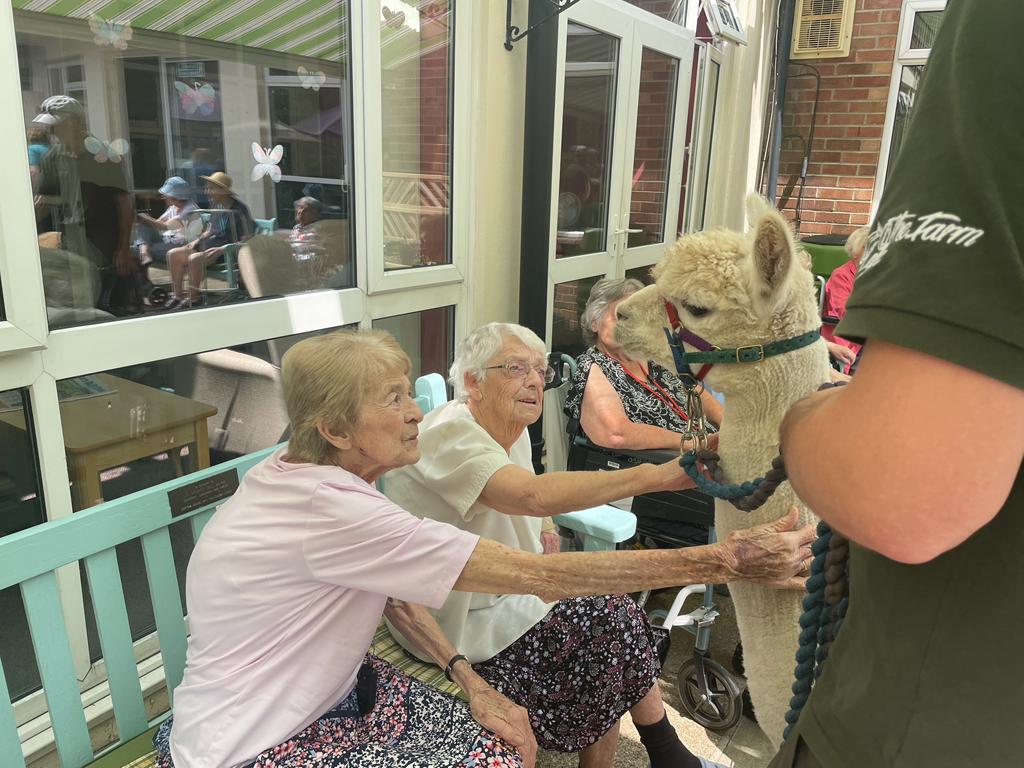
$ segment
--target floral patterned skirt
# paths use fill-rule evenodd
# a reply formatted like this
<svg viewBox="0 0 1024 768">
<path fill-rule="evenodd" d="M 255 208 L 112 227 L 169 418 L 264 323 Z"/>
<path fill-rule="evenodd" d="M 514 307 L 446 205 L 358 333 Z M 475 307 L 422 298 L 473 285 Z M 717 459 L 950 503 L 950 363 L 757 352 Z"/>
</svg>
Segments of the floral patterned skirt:
<svg viewBox="0 0 1024 768">
<path fill-rule="evenodd" d="M 473 719 L 466 702 L 413 680 L 378 658 L 368 655 L 363 664 L 371 665 L 377 673 L 376 702 L 366 715 L 357 714 L 355 691 L 343 702 L 287 741 L 261 753 L 247 768 L 522 768 L 523 764 L 515 748 L 482 727 Z M 169 751 L 169 737 L 174 721 L 170 717 L 153 738 L 158 753 L 156 768 L 174 768 Z"/>
<path fill-rule="evenodd" d="M 660 669 L 657 647 L 658 639 L 645 614 L 633 599 L 625 595 L 571 598 L 559 601 L 545 617 L 510 646 L 491 658 L 474 666 L 477 672 L 496 689 L 528 710 L 537 742 L 542 748 L 563 752 L 577 752 L 599 740 L 625 713 L 643 698 L 655 683 Z"/>
</svg>

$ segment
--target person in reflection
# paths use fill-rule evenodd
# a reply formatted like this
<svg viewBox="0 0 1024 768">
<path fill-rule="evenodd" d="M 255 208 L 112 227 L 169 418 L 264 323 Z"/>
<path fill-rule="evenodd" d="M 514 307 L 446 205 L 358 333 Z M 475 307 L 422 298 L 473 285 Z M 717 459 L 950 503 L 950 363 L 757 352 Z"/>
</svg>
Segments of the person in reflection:
<svg viewBox="0 0 1024 768">
<path fill-rule="evenodd" d="M 254 224 L 249 208 L 232 193 L 232 178 L 221 170 L 202 178 L 206 181 L 205 194 L 211 202 L 208 224 L 198 239 L 168 251 L 168 259 L 172 281 L 172 293 L 166 305 L 167 310 L 199 304 L 201 298 L 200 288 L 207 265 L 224 256 L 226 247 L 249 239 L 254 231 Z M 189 278 L 189 295 L 184 296 L 184 283 L 186 272 Z"/>
<path fill-rule="evenodd" d="M 49 214 L 63 250 L 82 256 L 97 268 L 101 276 L 101 289 L 97 307 L 116 315 L 130 314 L 141 311 L 140 275 L 137 260 L 130 247 L 134 208 L 124 171 L 124 163 L 114 161 L 109 155 L 107 145 L 87 132 L 85 110 L 79 101 L 59 94 L 44 100 L 32 124 L 48 128 L 52 133 L 53 143 L 39 158 L 38 191 L 35 201 L 37 220 L 42 220 Z"/>
<path fill-rule="evenodd" d="M 197 206 L 190 198 L 190 187 L 182 177 L 172 176 L 166 180 L 158 191 L 166 207 L 159 217 L 155 218 L 144 212 L 138 212 L 139 227 L 137 227 L 140 262 L 145 266 L 155 260 L 164 261 L 171 249 L 185 244 L 187 240 L 186 228 L 198 215 L 196 211 Z"/>
<path fill-rule="evenodd" d="M 534 766 L 536 743 L 527 712 L 494 689 L 445 636 L 425 606 L 439 608 L 453 592 L 512 595 L 535 594 L 545 600 L 691 582 L 790 579 L 809 563 L 810 530 L 793 530 L 794 515 L 707 547 L 670 551 L 537 555 L 434 520 L 420 519 L 389 500 L 374 485 L 388 471 L 418 462 L 421 411 L 410 394 L 410 361 L 389 333 L 378 331 L 338 331 L 300 341 L 283 356 L 282 379 L 291 429 L 291 440 L 247 472 L 234 495 L 217 509 L 198 541 L 187 568 L 186 593 L 191 631 L 183 680 L 175 690 L 173 715 L 155 734 L 158 768 L 236 768 L 243 765 L 282 768 L 389 768 L 393 766 L 491 768 Z M 438 664 L 467 695 L 468 704 L 413 680 L 368 651 L 383 613 L 418 653 Z M 596 485 L 683 484 L 687 478 L 675 464 L 610 472 Z M 657 663 L 645 641 L 623 639 L 616 668 L 643 676 L 649 687 Z M 635 607 L 628 613 L 645 639 L 648 631 Z M 594 481 L 572 480 L 583 498 Z M 537 376 L 530 369 L 528 384 L 538 395 Z M 615 673 L 597 669 L 600 680 Z"/>
<path fill-rule="evenodd" d="M 295 222 L 289 237 L 295 251 L 303 250 L 299 246 L 305 242 L 317 239 L 317 233 L 313 225 L 321 219 L 321 212 L 322 206 L 319 200 L 310 196 L 303 196 L 294 202 L 294 218 Z"/>
<path fill-rule="evenodd" d="M 537 742 L 545 749 L 580 753 L 580 764 L 586 768 L 611 767 L 618 740 L 619 720 L 628 710 L 647 750 L 652 768 L 695 768 L 712 764 L 688 752 L 669 722 L 656 682 L 660 667 L 655 634 L 640 606 L 623 592 L 631 590 L 632 574 L 584 598 L 580 592 L 554 603 L 507 589 L 497 596 L 465 584 L 447 596 L 436 615 L 445 636 L 489 684 L 527 709 Z M 527 427 L 541 416 L 544 384 L 554 378 L 541 340 L 530 330 L 515 324 L 492 323 L 475 330 L 459 346 L 450 376 L 457 399 L 429 413 L 420 430 L 421 461 L 396 469 L 388 478 L 385 491 L 395 503 L 422 517 L 443 522 L 531 556 L 540 552 L 541 517 L 590 507 L 635 494 L 694 487 L 675 461 L 608 472 L 550 472 L 539 476 L 534 473 Z M 605 563 L 625 562 L 637 552 L 600 555 L 547 555 L 537 559 L 541 566 L 574 562 L 596 575 Z M 425 657 L 403 627 L 391 622 L 400 643 L 415 654 Z M 705 557 L 707 546 L 673 551 L 679 556 Z M 773 576 L 765 581 L 782 586 Z"/>
<path fill-rule="evenodd" d="M 658 449 L 678 449 L 687 420 L 685 387 L 676 375 L 652 361 L 640 361 L 629 358 L 615 340 L 616 308 L 620 302 L 645 286 L 634 278 L 605 278 L 594 284 L 580 321 L 587 350 L 579 356 L 564 407 L 567 416 L 578 422 L 583 433 L 595 444 L 609 448 L 631 450 Z M 723 406 L 705 389 L 700 397 L 709 428 L 715 430 L 723 418 Z M 711 449 L 717 445 L 717 433 L 708 436 Z"/>
<path fill-rule="evenodd" d="M 211 207 L 211 202 L 206 192 L 205 177 L 213 174 L 216 169 L 212 163 L 210 150 L 204 147 L 198 147 L 192 150 L 190 159 L 182 164 L 179 175 L 185 179 L 189 185 L 191 199 L 195 200 L 199 208 L 207 209 Z"/>
</svg>

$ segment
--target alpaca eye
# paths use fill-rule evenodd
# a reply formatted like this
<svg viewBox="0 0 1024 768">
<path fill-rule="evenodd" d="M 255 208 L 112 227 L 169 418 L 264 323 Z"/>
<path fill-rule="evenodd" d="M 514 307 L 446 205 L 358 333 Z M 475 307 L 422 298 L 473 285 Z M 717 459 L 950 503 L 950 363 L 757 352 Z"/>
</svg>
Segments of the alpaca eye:
<svg viewBox="0 0 1024 768">
<path fill-rule="evenodd" d="M 684 310 L 695 317 L 702 317 L 710 314 L 711 310 L 707 308 L 703 307 L 686 304 L 684 302 L 683 306 Z"/>
</svg>

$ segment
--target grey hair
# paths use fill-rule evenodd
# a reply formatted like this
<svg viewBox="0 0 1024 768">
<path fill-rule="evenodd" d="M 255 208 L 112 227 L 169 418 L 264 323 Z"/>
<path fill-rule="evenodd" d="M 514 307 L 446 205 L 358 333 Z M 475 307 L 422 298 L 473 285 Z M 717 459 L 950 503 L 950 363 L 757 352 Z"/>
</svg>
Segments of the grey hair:
<svg viewBox="0 0 1024 768">
<path fill-rule="evenodd" d="M 870 231 L 870 226 L 863 226 L 850 234 L 847 239 L 844 248 L 851 258 L 859 257 L 864 251 Z"/>
<path fill-rule="evenodd" d="M 456 400 L 466 401 L 467 395 L 464 380 L 465 374 L 470 374 L 478 381 L 484 377 L 486 363 L 501 351 L 508 336 L 516 339 L 532 350 L 541 355 L 546 355 L 545 343 L 531 330 L 518 324 L 493 322 L 477 328 L 458 344 L 449 375 L 449 381 L 453 386 Z"/>
<path fill-rule="evenodd" d="M 633 278 L 604 278 L 595 283 L 591 290 L 586 306 L 581 316 L 580 323 L 584 342 L 589 346 L 595 345 L 598 337 L 592 326 L 601 321 L 611 304 L 646 287 L 640 280 Z"/>
<path fill-rule="evenodd" d="M 297 207 L 299 204 L 303 204 L 309 207 L 319 215 L 322 211 L 322 205 L 321 201 L 314 197 L 310 196 L 305 196 L 298 199 L 293 203 L 293 207 Z"/>
</svg>

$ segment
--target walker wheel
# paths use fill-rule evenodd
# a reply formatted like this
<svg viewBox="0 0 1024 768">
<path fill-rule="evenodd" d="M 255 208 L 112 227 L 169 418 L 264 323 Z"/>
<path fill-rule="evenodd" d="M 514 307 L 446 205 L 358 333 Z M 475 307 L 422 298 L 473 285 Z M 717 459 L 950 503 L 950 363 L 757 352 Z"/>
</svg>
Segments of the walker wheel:
<svg viewBox="0 0 1024 768">
<path fill-rule="evenodd" d="M 725 731 L 734 727 L 738 722 L 742 714 L 741 696 L 743 688 L 739 682 L 715 661 L 705 658 L 703 662 L 703 670 L 706 681 L 706 696 L 700 678 L 701 674 L 695 659 L 691 658 L 682 665 L 678 673 L 677 682 L 683 709 L 690 718 L 706 728 L 716 731 Z"/>
<path fill-rule="evenodd" d="M 165 288 L 154 286 L 151 290 L 148 296 L 148 300 L 151 306 L 163 306 L 166 302 L 168 298 L 168 293 Z"/>
</svg>

